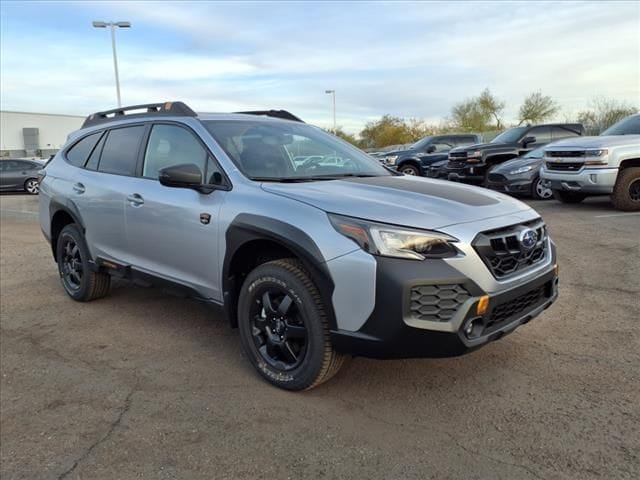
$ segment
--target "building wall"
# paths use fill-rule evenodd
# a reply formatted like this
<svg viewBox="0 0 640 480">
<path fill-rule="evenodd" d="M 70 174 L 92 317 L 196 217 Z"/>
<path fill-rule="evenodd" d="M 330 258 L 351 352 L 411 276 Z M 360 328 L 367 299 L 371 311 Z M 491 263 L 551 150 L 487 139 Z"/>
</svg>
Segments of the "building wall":
<svg viewBox="0 0 640 480">
<path fill-rule="evenodd" d="M 75 130 L 79 129 L 85 118 L 80 116 L 37 113 L 6 111 L 0 111 L 0 157 L 7 158 L 15 158 L 27 156 L 24 143 L 23 128 L 38 128 L 39 145 L 35 156 L 45 158 L 54 153 L 65 144 L 68 134 Z"/>
</svg>

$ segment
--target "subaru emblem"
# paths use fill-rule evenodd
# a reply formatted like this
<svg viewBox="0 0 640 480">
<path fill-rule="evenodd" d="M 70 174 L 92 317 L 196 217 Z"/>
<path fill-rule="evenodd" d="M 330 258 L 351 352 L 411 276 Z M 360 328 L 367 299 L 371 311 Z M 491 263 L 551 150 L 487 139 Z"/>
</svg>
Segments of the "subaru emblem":
<svg viewBox="0 0 640 480">
<path fill-rule="evenodd" d="M 533 248 L 536 244 L 538 240 L 538 235 L 536 231 L 531 229 L 526 229 L 521 232 L 520 237 L 520 243 L 524 249 L 529 250 Z"/>
</svg>

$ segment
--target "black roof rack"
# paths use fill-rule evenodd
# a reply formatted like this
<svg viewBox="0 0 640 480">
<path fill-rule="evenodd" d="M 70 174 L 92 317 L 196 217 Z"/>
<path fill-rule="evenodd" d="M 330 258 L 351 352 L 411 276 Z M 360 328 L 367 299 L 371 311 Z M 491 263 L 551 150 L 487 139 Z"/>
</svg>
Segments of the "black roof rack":
<svg viewBox="0 0 640 480">
<path fill-rule="evenodd" d="M 285 110 L 266 110 L 264 111 L 252 111 L 236 112 L 234 113 L 243 114 L 256 115 L 273 117 L 282 119 L 295 121 L 297 122 L 306 123 L 298 117 L 289 112 Z"/>
<path fill-rule="evenodd" d="M 194 117 L 198 115 L 188 106 L 184 102 L 177 101 L 175 102 L 168 102 L 149 104 L 130 106 L 94 113 L 88 116 L 85 120 L 81 128 L 111 121 L 125 116 L 134 118 L 160 116 L 187 116 Z"/>
</svg>

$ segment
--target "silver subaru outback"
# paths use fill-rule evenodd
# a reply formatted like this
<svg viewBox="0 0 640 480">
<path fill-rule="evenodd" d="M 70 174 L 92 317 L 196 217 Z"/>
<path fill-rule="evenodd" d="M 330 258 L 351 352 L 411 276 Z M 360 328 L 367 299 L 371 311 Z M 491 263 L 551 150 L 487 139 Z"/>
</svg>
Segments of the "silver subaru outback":
<svg viewBox="0 0 640 480">
<path fill-rule="evenodd" d="M 107 296 L 112 276 L 163 285 L 221 308 L 232 327 L 238 327 L 245 355 L 263 377 L 275 385 L 290 390 L 310 389 L 331 378 L 349 356 L 391 358 L 456 356 L 469 352 L 508 333 L 540 314 L 557 299 L 557 269 L 555 247 L 540 216 L 525 204 L 501 194 L 477 187 L 404 175 L 391 171 L 358 149 L 282 110 L 223 114 L 197 114 L 181 101 L 130 107 L 92 114 L 41 173 L 40 216 L 42 231 L 51 244 L 64 290 L 74 300 L 87 301 Z"/>
</svg>

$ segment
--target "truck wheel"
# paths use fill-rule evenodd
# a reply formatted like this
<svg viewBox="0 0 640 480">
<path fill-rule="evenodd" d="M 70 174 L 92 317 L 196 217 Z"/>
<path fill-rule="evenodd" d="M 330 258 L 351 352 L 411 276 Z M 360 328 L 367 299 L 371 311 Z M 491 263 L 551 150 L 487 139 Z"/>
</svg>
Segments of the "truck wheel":
<svg viewBox="0 0 640 480">
<path fill-rule="evenodd" d="M 312 388 L 330 379 L 340 369 L 345 357 L 336 353 L 331 344 L 326 309 L 317 288 L 299 261 L 292 259 L 281 259 L 265 263 L 255 268 L 247 277 L 241 289 L 238 307 L 238 322 L 242 347 L 252 364 L 265 379 L 274 385 L 284 389 L 297 391 Z"/>
<path fill-rule="evenodd" d="M 583 201 L 588 195 L 582 193 L 570 191 L 560 190 L 553 190 L 553 195 L 555 199 L 563 203 L 579 203 Z"/>
<path fill-rule="evenodd" d="M 540 177 L 537 177 L 533 182 L 531 188 L 531 195 L 533 199 L 540 200 L 547 200 L 553 197 L 553 191 L 548 187 L 544 186 Z"/>
<path fill-rule="evenodd" d="M 640 211 L 640 167 L 630 167 L 619 171 L 611 198 L 615 208 L 625 211 Z"/>
<path fill-rule="evenodd" d="M 412 164 L 404 164 L 406 165 L 402 165 L 399 169 L 400 172 L 406 175 L 416 176 L 420 176 L 420 171 L 418 167 Z"/>
<path fill-rule="evenodd" d="M 76 224 L 69 224 L 63 228 L 58 237 L 56 245 L 56 254 L 58 269 L 62 284 L 65 291 L 73 300 L 85 302 L 103 297 L 108 294 L 110 286 L 110 274 L 92 271 L 89 265 L 90 255 L 83 235 Z"/>
</svg>

